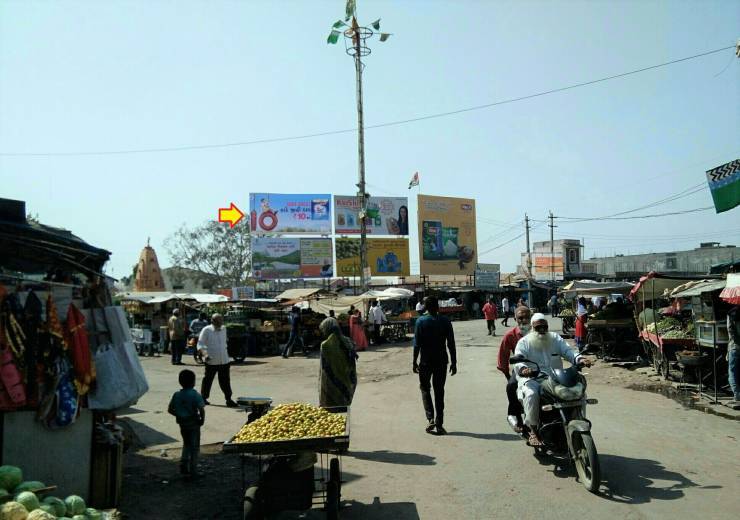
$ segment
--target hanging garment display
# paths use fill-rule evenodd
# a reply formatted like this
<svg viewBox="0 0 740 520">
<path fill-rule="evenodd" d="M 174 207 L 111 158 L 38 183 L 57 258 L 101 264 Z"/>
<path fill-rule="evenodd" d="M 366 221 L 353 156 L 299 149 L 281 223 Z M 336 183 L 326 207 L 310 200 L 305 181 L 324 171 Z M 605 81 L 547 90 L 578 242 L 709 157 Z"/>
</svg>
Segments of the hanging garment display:
<svg viewBox="0 0 740 520">
<path fill-rule="evenodd" d="M 85 324 L 85 317 L 77 308 L 74 304 L 70 304 L 67 311 L 66 332 L 66 342 L 74 370 L 74 383 L 80 396 L 87 394 L 95 379 L 95 368 L 88 342 L 88 336 Z"/>
</svg>

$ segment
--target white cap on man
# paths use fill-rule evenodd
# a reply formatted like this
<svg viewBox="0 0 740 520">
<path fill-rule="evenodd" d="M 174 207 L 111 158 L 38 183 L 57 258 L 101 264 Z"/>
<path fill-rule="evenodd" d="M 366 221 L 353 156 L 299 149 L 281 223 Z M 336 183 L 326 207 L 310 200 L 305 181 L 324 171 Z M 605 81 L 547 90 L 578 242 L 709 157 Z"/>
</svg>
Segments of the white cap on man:
<svg viewBox="0 0 740 520">
<path fill-rule="evenodd" d="M 543 321 L 547 321 L 546 316 L 542 313 L 535 313 L 532 317 L 530 321 L 530 323 L 533 327 L 536 322 Z"/>
</svg>

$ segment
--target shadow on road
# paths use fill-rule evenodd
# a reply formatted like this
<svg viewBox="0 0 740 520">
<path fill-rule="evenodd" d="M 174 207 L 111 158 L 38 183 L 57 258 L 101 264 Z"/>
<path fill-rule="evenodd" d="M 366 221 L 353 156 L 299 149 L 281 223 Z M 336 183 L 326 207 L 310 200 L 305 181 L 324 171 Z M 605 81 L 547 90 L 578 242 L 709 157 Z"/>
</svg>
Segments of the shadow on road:
<svg viewBox="0 0 740 520">
<path fill-rule="evenodd" d="M 477 439 L 486 440 L 513 441 L 519 440 L 522 438 L 519 436 L 514 434 L 504 433 L 474 433 L 470 432 L 450 431 L 447 436 L 452 436 L 469 437 Z"/>
<path fill-rule="evenodd" d="M 350 451 L 346 456 L 362 460 L 384 463 L 407 465 L 419 465 L 423 466 L 436 464 L 435 457 L 423 454 L 395 452 L 386 450 L 380 450 L 369 452 L 362 452 Z"/>
<path fill-rule="evenodd" d="M 396 520 L 419 520 L 420 517 L 415 503 L 409 502 L 383 503 L 376 496 L 371 504 L 365 504 L 355 501 L 349 501 L 343 502 L 340 512 L 342 519 L 383 520 L 391 519 Z"/>
<path fill-rule="evenodd" d="M 613 455 L 599 455 L 602 473 L 602 485 L 601 496 L 609 500 L 622 503 L 635 504 L 649 503 L 654 500 L 676 500 L 684 497 L 684 489 L 695 487 L 702 489 L 719 489 L 723 486 L 700 486 L 680 473 L 668 470 L 658 461 L 646 459 L 635 459 Z"/>
<path fill-rule="evenodd" d="M 145 424 L 135 420 L 130 417 L 120 417 L 118 422 L 124 428 L 124 435 L 127 446 L 131 446 L 135 449 L 139 449 L 148 446 L 171 443 L 179 440 L 152 428 Z"/>
</svg>

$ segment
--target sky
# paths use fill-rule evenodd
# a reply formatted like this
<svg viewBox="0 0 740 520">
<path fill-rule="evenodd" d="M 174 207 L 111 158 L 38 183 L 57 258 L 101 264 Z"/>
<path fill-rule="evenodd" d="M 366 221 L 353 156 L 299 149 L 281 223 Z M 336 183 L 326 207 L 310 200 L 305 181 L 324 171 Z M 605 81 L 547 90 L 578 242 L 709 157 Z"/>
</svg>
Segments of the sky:
<svg viewBox="0 0 740 520">
<path fill-rule="evenodd" d="M 83 155 L 53 155 L 74 152 L 120 151 L 243 142 L 356 128 L 355 69 L 342 44 L 326 45 L 332 23 L 344 16 L 344 0 L 258 1 L 66 1 L 0 0 L 0 197 L 19 199 L 45 224 L 67 228 L 90 243 L 113 252 L 106 272 L 118 278 L 129 274 L 149 236 L 163 266 L 170 265 L 163 241 L 182 224 L 192 226 L 217 217 L 218 209 L 232 202 L 247 212 L 249 192 L 353 194 L 357 180 L 357 136 L 353 132 L 296 140 L 184 151 Z M 730 50 L 625 77 L 526 100 L 366 132 L 366 176 L 371 195 L 410 196 L 412 273 L 418 272 L 415 190 L 407 190 L 412 174 L 419 171 L 421 194 L 476 198 L 479 262 L 500 263 L 503 271 L 513 271 L 525 247 L 523 215 L 534 219 L 532 241 L 548 240 L 547 213 L 563 218 L 604 216 L 648 205 L 635 216 L 712 206 L 708 189 L 655 207 L 651 204 L 706 181 L 706 170 L 740 157 L 740 60 Z M 393 34 L 384 44 L 374 39 L 364 72 L 365 121 L 372 125 L 458 110 L 572 85 L 734 45 L 739 39 L 740 2 L 732 1 L 378 1 L 358 0 L 359 21 L 367 25 L 380 17 L 382 30 Z M 557 218 L 553 237 L 583 239 L 586 257 L 694 248 L 703 240 L 740 245 L 740 208 L 722 214 L 706 211 L 652 219 L 573 222 Z"/>
</svg>

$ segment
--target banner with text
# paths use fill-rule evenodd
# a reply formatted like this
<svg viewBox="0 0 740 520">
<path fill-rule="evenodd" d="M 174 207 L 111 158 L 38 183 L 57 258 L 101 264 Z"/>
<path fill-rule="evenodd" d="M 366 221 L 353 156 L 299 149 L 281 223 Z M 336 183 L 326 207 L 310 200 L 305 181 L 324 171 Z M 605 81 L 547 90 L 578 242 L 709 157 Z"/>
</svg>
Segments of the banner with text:
<svg viewBox="0 0 740 520">
<path fill-rule="evenodd" d="M 255 277 L 259 279 L 333 277 L 332 242 L 330 238 L 276 238 L 260 237 L 252 239 L 252 267 Z"/>
<path fill-rule="evenodd" d="M 406 276 L 410 275 L 409 254 L 409 240 L 402 238 L 368 238 L 368 263 L 372 276 Z M 337 270 L 337 276 L 359 276 L 360 270 L 360 240 L 356 238 L 336 238 L 335 243 Z"/>
<path fill-rule="evenodd" d="M 475 200 L 471 199 L 418 195 L 418 218 L 420 269 L 421 275 L 438 274 L 473 274 L 477 263 L 476 216 L 475 209 Z"/>
<path fill-rule="evenodd" d="M 250 193 L 250 225 L 252 233 L 320 234 L 330 235 L 332 231 L 331 204 L 331 196 L 327 194 L 285 194 L 263 193 Z"/>
<path fill-rule="evenodd" d="M 408 199 L 404 197 L 369 197 L 367 205 L 367 233 L 374 235 L 400 235 L 407 236 L 409 227 L 408 214 Z M 335 234 L 360 234 L 360 223 L 358 215 L 360 208 L 358 198 L 354 196 L 344 196 L 334 195 Z"/>
<path fill-rule="evenodd" d="M 559 281 L 564 279 L 564 258 L 556 253 L 554 258 L 548 253 L 537 253 L 533 255 L 533 276 L 536 281 L 546 281 L 550 280 Z"/>
</svg>

